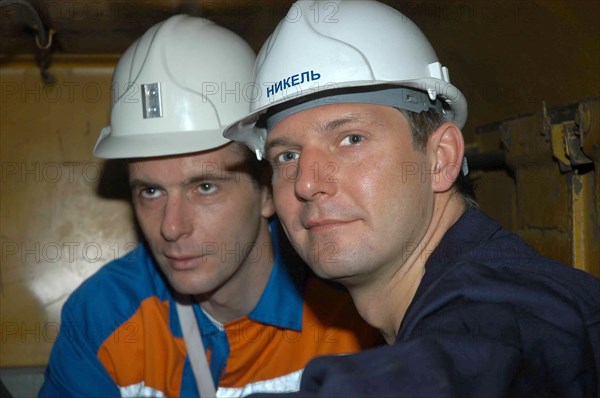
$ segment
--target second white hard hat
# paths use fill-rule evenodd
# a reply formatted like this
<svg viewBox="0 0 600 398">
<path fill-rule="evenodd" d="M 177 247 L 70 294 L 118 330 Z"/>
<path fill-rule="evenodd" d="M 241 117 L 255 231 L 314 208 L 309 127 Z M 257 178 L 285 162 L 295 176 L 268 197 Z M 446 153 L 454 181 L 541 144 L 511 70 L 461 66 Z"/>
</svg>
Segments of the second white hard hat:
<svg viewBox="0 0 600 398">
<path fill-rule="evenodd" d="M 425 93 L 432 103 L 439 98 L 445 103 L 444 115 L 462 128 L 467 118 L 467 103 L 461 92 L 450 82 L 448 69 L 440 63 L 434 50 L 420 29 L 409 19 L 397 10 L 375 1 L 301 1 L 295 3 L 260 50 L 255 67 L 255 83 L 261 90 L 252 103 L 250 115 L 227 127 L 224 135 L 230 139 L 244 142 L 261 157 L 267 130 L 255 128 L 256 121 L 273 107 L 284 107 L 289 103 L 296 103 L 316 93 L 338 93 L 340 89 L 355 87 L 395 86 L 410 87 Z"/>
<path fill-rule="evenodd" d="M 119 61 L 113 74 L 111 121 L 110 126 L 103 128 L 94 150 L 94 155 L 101 158 L 132 158 L 170 155 L 200 151 L 214 148 L 229 142 L 222 134 L 224 127 L 248 113 L 250 106 L 248 96 L 244 96 L 244 89 L 251 85 L 255 56 L 249 45 L 234 33 L 206 19 L 182 15 L 176 15 L 154 26 L 128 48 Z"/>
</svg>

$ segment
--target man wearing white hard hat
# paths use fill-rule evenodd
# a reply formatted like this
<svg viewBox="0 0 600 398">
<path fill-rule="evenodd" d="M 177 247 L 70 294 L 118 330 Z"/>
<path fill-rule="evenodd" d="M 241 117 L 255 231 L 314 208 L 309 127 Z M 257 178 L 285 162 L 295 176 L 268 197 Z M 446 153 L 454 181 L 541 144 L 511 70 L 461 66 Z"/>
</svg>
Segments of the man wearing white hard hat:
<svg viewBox="0 0 600 398">
<path fill-rule="evenodd" d="M 261 49 L 255 67 L 256 85 L 264 89 L 248 115 L 229 126 L 224 136 L 243 142 L 271 163 L 274 205 L 285 230 L 297 251 L 318 275 L 346 285 L 361 316 L 380 331 L 389 345 L 348 356 L 317 358 L 304 371 L 300 396 L 331 397 L 545 396 L 597 397 L 600 378 L 600 280 L 543 257 L 515 235 L 508 232 L 478 210 L 473 198 L 461 191 L 456 182 L 467 174 L 462 128 L 467 118 L 467 101 L 450 80 L 450 75 L 419 28 L 400 12 L 376 1 L 302 1 L 296 2 Z M 326 260 L 306 254 L 326 245 L 336 246 L 335 256 Z"/>
<path fill-rule="evenodd" d="M 274 210 L 268 180 L 270 171 L 244 146 L 222 138 L 223 127 L 248 113 L 249 104 L 244 95 L 244 86 L 252 85 L 253 51 L 239 36 L 204 19 L 178 15 L 152 27 L 123 54 L 113 76 L 113 102 L 110 127 L 103 128 L 93 153 L 100 158 L 127 160 L 133 207 L 145 242 L 124 257 L 106 265 L 73 293 L 63 308 L 61 330 L 53 349 L 40 397 L 76 397 L 235 397 L 253 392 L 296 391 L 304 365 L 315 355 L 350 353 L 375 344 L 378 333 L 362 321 L 345 291 L 302 272 L 302 263 L 279 248 L 276 220 L 269 222 Z"/>
</svg>

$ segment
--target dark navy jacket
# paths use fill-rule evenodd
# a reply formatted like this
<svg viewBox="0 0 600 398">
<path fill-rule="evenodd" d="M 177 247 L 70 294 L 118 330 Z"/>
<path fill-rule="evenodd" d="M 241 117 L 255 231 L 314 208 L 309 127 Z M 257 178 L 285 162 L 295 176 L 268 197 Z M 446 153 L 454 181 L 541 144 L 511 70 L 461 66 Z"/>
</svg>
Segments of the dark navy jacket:
<svg viewBox="0 0 600 398">
<path fill-rule="evenodd" d="M 600 367 L 600 281 L 592 276 L 543 257 L 518 237 L 501 229 L 499 225 L 477 210 L 467 211 L 446 234 L 427 262 L 425 275 L 401 324 L 395 344 L 341 357 L 322 357 L 312 361 L 304 371 L 301 391 L 291 395 L 306 397 L 540 397 L 552 396 L 575 397 L 597 397 L 599 393 Z"/>
</svg>

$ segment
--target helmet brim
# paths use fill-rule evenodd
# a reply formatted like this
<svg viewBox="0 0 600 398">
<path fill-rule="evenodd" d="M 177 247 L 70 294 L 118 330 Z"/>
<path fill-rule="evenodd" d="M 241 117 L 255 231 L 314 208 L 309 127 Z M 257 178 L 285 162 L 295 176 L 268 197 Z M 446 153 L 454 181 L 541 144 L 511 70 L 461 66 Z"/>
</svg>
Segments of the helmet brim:
<svg viewBox="0 0 600 398">
<path fill-rule="evenodd" d="M 155 157 L 184 154 L 204 151 L 214 149 L 232 141 L 222 136 L 222 129 L 212 130 L 176 132 L 117 136 L 113 134 L 110 127 L 104 127 L 93 152 L 95 157 L 106 159 L 115 159 L 136 158 Z"/>
</svg>

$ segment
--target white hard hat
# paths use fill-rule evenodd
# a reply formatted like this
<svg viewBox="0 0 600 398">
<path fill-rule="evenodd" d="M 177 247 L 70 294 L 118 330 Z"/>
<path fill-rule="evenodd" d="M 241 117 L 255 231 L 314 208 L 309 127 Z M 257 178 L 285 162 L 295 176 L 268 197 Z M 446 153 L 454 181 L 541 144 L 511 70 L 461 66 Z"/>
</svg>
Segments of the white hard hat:
<svg viewBox="0 0 600 398">
<path fill-rule="evenodd" d="M 230 139 L 244 142 L 261 157 L 267 130 L 254 127 L 258 119 L 275 106 L 294 104 L 317 96 L 323 105 L 329 102 L 323 100 L 329 93 L 352 92 L 349 88 L 374 89 L 381 86 L 410 87 L 426 93 L 424 99 L 433 103 L 441 98 L 445 104 L 443 114 L 462 128 L 467 118 L 467 103 L 461 92 L 450 83 L 448 69 L 440 63 L 434 50 L 420 29 L 410 20 L 400 12 L 376 1 L 301 1 L 295 3 L 260 50 L 255 67 L 255 84 L 262 90 L 252 103 L 250 115 L 226 128 L 224 135 Z M 414 102 L 414 90 L 410 90 L 410 102 Z M 345 102 L 361 102 L 359 99 Z"/>
<path fill-rule="evenodd" d="M 205 19 L 178 14 L 154 26 L 128 48 L 119 61 L 114 72 L 112 86 L 113 95 L 110 126 L 103 128 L 94 150 L 94 155 L 101 158 L 128 158 L 170 155 L 200 151 L 214 148 L 229 142 L 222 134 L 224 127 L 247 114 L 250 106 L 249 101 L 243 94 L 244 86 L 251 85 L 255 55 L 247 43 L 234 33 Z"/>
</svg>

